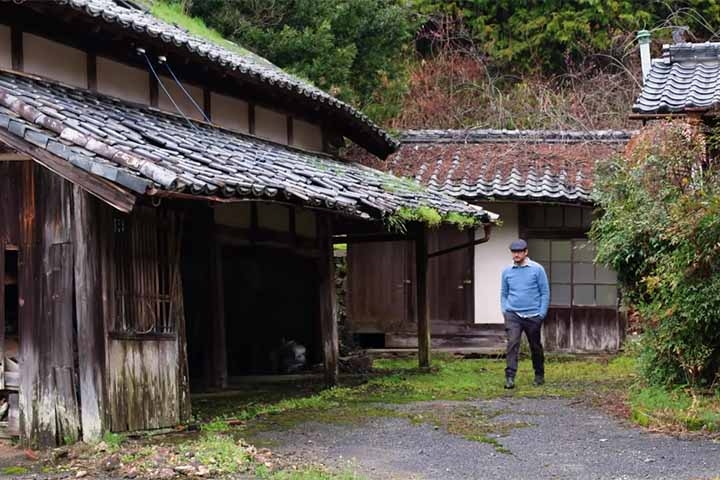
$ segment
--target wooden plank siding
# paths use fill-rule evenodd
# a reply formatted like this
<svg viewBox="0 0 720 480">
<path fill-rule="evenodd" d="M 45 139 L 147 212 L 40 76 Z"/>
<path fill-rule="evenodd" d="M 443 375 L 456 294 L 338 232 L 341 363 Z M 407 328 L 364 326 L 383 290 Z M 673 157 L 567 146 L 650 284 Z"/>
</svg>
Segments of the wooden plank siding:
<svg viewBox="0 0 720 480">
<path fill-rule="evenodd" d="M 26 168 L 24 163 L 16 162 L 0 162 L 0 240 L 6 244 L 19 245 L 20 241 L 20 227 L 19 218 L 20 200 L 19 195 L 21 187 L 21 174 L 24 168 Z"/>
<path fill-rule="evenodd" d="M 415 334 L 417 327 L 415 317 L 417 292 L 416 277 L 416 255 L 413 243 L 404 241 L 354 243 L 348 244 L 348 318 L 353 332 L 363 333 L 386 332 L 386 348 L 407 347 L 407 342 L 395 334 Z M 447 324 L 468 325 L 473 323 L 474 308 L 473 275 L 474 247 L 469 247 L 444 255 L 431 258 L 427 263 L 427 283 L 428 309 L 432 335 L 444 335 Z M 454 227 L 445 227 L 440 229 L 427 231 L 427 251 L 433 252 L 472 241 L 472 232 L 462 232 Z M 418 344 L 413 340 L 412 345 Z"/>
<path fill-rule="evenodd" d="M 52 445 L 77 441 L 80 433 L 80 415 L 75 381 L 76 371 L 74 354 L 75 342 L 73 310 L 74 306 L 72 223 L 72 184 L 35 165 L 27 162 L 23 176 L 21 252 L 20 257 L 20 350 L 21 354 L 20 427 L 24 442 L 31 445 Z"/>
<path fill-rule="evenodd" d="M 543 325 L 543 340 L 546 350 L 551 351 L 574 352 L 614 352 L 620 348 L 625 337 L 625 324 L 624 317 L 614 308 L 572 306 L 572 308 L 550 307 L 548 316 Z"/>
<path fill-rule="evenodd" d="M 95 198 L 77 186 L 73 188 L 75 263 L 75 292 L 77 335 L 78 347 L 78 371 L 81 407 L 82 433 L 83 440 L 87 442 L 99 441 L 107 425 L 106 416 L 107 394 L 105 368 L 106 334 L 102 320 L 103 316 L 102 290 L 96 287 L 101 284 L 100 265 L 100 237 L 101 233 L 98 223 L 98 213 L 103 205 Z"/>
<path fill-rule="evenodd" d="M 119 287 L 115 270 L 116 261 L 130 262 L 134 259 L 118 259 L 113 249 L 113 212 L 109 207 L 103 207 L 100 222 L 102 230 L 101 273 L 103 286 L 105 329 L 107 333 L 106 371 L 108 428 L 112 431 L 144 430 L 172 426 L 186 419 L 189 412 L 189 395 L 187 377 L 187 365 L 181 366 L 186 360 L 184 352 L 184 328 L 178 328 L 174 335 L 144 337 L 140 335 L 125 337 L 111 334 L 117 324 L 118 313 L 116 295 Z M 173 228 L 167 234 L 173 247 L 171 265 L 177 279 L 172 288 L 171 296 L 173 300 L 172 320 L 176 326 L 184 321 L 182 303 L 182 286 L 179 280 L 180 259 L 177 251 L 180 247 L 177 229 Z M 175 217 L 174 212 L 168 212 L 171 217 Z"/>
</svg>

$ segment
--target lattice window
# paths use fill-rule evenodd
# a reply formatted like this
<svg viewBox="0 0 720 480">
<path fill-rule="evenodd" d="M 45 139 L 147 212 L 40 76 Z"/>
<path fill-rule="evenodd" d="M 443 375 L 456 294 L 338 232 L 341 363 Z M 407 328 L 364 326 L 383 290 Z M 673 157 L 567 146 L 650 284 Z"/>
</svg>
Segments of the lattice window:
<svg viewBox="0 0 720 480">
<path fill-rule="evenodd" d="M 594 263 L 595 250 L 593 244 L 585 239 L 558 240 L 536 239 L 528 239 L 528 245 L 531 258 L 544 266 L 551 286 L 551 304 L 558 306 L 591 306 L 616 307 L 618 299 L 617 277 L 615 272 Z"/>
<path fill-rule="evenodd" d="M 173 310 L 176 304 L 176 294 L 179 280 L 178 263 L 179 244 L 174 231 L 172 218 L 168 213 L 158 209 L 139 208 L 130 216 L 114 216 L 113 221 L 113 250 L 115 289 L 115 317 L 112 332 L 116 334 L 139 336 L 148 335 L 173 335 L 176 330 Z"/>
</svg>

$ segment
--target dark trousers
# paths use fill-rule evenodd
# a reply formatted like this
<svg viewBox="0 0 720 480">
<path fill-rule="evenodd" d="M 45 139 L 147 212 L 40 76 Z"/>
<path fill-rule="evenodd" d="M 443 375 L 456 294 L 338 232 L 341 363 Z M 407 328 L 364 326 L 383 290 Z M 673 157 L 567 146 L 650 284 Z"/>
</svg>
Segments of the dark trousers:
<svg viewBox="0 0 720 480">
<path fill-rule="evenodd" d="M 506 371 L 506 377 L 514 377 L 517 371 L 519 350 L 522 332 L 524 332 L 529 343 L 534 371 L 537 376 L 544 376 L 544 354 L 541 339 L 541 333 L 542 321 L 539 317 L 523 318 L 513 312 L 504 312 L 505 326 L 508 341 L 506 358 L 507 364 Z"/>
</svg>

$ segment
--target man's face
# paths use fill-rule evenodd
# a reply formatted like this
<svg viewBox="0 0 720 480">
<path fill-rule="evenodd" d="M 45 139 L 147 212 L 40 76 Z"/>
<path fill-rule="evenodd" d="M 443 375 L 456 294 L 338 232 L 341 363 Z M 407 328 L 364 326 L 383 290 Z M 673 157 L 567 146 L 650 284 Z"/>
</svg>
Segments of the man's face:
<svg viewBox="0 0 720 480">
<path fill-rule="evenodd" d="M 527 257 L 528 255 L 528 250 L 526 249 L 524 250 L 512 250 L 511 252 L 514 264 L 522 264 Z"/>
</svg>

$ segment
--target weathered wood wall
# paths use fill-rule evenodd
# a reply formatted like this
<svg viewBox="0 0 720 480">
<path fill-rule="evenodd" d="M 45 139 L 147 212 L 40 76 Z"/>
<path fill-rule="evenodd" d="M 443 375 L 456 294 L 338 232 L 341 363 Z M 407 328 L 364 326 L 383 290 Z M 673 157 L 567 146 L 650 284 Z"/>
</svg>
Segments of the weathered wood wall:
<svg viewBox="0 0 720 480">
<path fill-rule="evenodd" d="M 172 317 L 176 327 L 175 334 L 170 336 L 138 336 L 126 338 L 112 334 L 113 325 L 117 325 L 115 300 L 117 288 L 114 265 L 116 261 L 133 261 L 129 259 L 118 259 L 113 249 L 113 213 L 110 207 L 103 207 L 100 214 L 101 236 L 101 271 L 103 294 L 103 315 L 107 337 L 106 370 L 108 428 L 112 431 L 121 431 L 151 429 L 172 426 L 189 418 L 190 407 L 182 291 L 179 256 L 173 247 L 170 263 L 176 277 L 171 295 L 173 299 Z M 173 228 L 168 232 L 171 242 L 179 248 L 180 230 Z M 179 225 L 179 220 L 172 223 Z"/>
<path fill-rule="evenodd" d="M 543 340 L 545 349 L 549 351 L 572 352 L 613 352 L 618 350 L 621 346 L 625 336 L 625 323 L 624 318 L 615 308 L 583 307 L 561 308 L 555 307 L 549 309 L 548 316 L 543 325 Z"/>
<path fill-rule="evenodd" d="M 111 431 L 128 431 L 158 428 L 172 426 L 180 422 L 180 404 L 178 398 L 179 381 L 176 367 L 179 358 L 177 340 L 120 340 L 110 339 L 108 343 L 108 390 L 110 425 Z"/>
<path fill-rule="evenodd" d="M 75 258 L 75 293 L 77 341 L 82 348 L 78 348 L 78 369 L 83 441 L 99 441 L 107 425 L 106 415 L 107 389 L 105 384 L 106 348 L 106 334 L 103 319 L 102 289 L 97 287 L 101 284 L 100 265 L 100 238 L 99 211 L 104 207 L 98 200 L 76 185 L 73 190 L 73 207 Z"/>
<path fill-rule="evenodd" d="M 18 245 L 20 242 L 20 226 L 19 217 L 20 199 L 19 195 L 22 169 L 27 162 L 0 162 L 0 241 L 7 244 Z"/>
<path fill-rule="evenodd" d="M 38 166 L 26 161 L 23 167 L 21 211 L 20 282 L 19 286 L 21 379 L 19 403 L 20 407 L 20 428 L 24 442 L 33 445 L 51 445 L 75 441 L 79 438 L 80 424 L 75 362 L 75 338 L 73 320 L 74 297 L 73 280 L 72 207 L 72 185 Z"/>
</svg>

